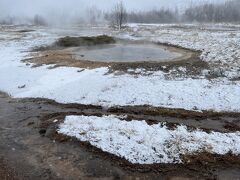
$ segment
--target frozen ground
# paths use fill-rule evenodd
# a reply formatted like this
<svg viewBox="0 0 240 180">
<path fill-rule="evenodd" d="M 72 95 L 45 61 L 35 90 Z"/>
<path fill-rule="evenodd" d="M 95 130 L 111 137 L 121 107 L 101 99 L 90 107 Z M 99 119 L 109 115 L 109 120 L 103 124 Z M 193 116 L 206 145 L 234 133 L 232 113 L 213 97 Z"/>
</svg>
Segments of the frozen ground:
<svg viewBox="0 0 240 180">
<path fill-rule="evenodd" d="M 189 110 L 200 110 L 231 111 L 240 112 L 240 80 L 234 81 L 229 80 L 239 78 L 239 62 L 240 30 L 235 27 L 231 30 L 204 30 L 197 28 L 190 28 L 187 26 L 173 28 L 169 26 L 146 26 L 132 25 L 127 32 L 118 33 L 111 32 L 107 29 L 94 28 L 90 31 L 85 29 L 78 28 L 74 28 L 62 30 L 42 29 L 31 27 L 36 29 L 36 31 L 27 33 L 17 33 L 15 27 L 1 27 L 0 36 L 0 90 L 8 93 L 14 97 L 40 97 L 53 99 L 59 102 L 70 103 L 90 104 L 106 106 L 125 105 L 150 105 L 158 107 L 181 108 Z M 142 74 L 138 68 L 139 75 L 135 75 L 125 74 L 121 75 L 107 74 L 109 68 L 105 67 L 91 70 L 78 71 L 81 69 L 65 67 L 50 69 L 46 66 L 35 68 L 34 69 L 20 61 L 30 53 L 25 52 L 32 47 L 50 43 L 60 36 L 71 35 L 95 35 L 104 33 L 112 34 L 116 36 L 134 39 L 144 38 L 156 41 L 166 42 L 194 49 L 203 50 L 202 59 L 211 63 L 211 71 L 216 71 L 220 76 L 211 80 L 207 80 L 204 75 L 211 72 L 204 72 L 203 75 L 193 79 L 189 77 L 183 78 L 165 79 L 164 73 L 160 71 L 151 73 L 147 76 Z"/>
<path fill-rule="evenodd" d="M 86 141 L 102 150 L 126 159 L 132 163 L 141 164 L 168 163 L 182 163 L 181 156 L 191 155 L 203 152 L 205 153 L 218 154 L 224 155 L 230 152 L 236 155 L 240 155 L 240 132 L 232 133 L 221 133 L 215 132 L 207 133 L 200 130 L 189 131 L 186 126 L 179 126 L 174 130 L 170 130 L 163 124 L 149 125 L 144 121 L 136 121 L 134 120 L 129 122 L 120 120 L 119 117 L 113 116 L 105 116 L 101 117 L 91 116 L 66 116 L 64 123 L 60 124 L 59 133 L 73 137 L 75 137 L 81 141 Z"/>
</svg>

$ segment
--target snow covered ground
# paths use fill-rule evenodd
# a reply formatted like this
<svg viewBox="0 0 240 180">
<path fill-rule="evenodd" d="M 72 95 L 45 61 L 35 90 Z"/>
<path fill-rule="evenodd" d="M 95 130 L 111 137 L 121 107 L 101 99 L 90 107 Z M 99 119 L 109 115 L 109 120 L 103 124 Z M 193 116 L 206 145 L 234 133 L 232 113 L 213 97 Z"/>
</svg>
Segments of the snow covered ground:
<svg viewBox="0 0 240 180">
<path fill-rule="evenodd" d="M 39 28 L 33 27 L 36 31 L 25 33 L 18 33 L 16 27 L 0 27 L 0 90 L 5 92 L 14 97 L 39 97 L 52 99 L 62 103 L 73 103 L 99 105 L 103 106 L 148 105 L 157 107 L 180 108 L 191 110 L 206 110 L 240 112 L 240 94 L 239 67 L 240 31 L 238 26 L 229 26 L 215 30 L 220 27 L 212 27 L 207 30 L 198 26 L 184 25 L 173 28 L 174 25 L 154 25 L 150 26 L 142 25 L 132 25 L 127 31 L 119 33 L 113 32 L 108 29 L 95 28 L 91 31 L 84 28 L 57 29 Z M 129 72 L 134 71 L 138 74 L 107 73 L 109 68 L 105 67 L 90 70 L 70 67 L 61 67 L 50 69 L 47 65 L 31 69 L 31 64 L 26 64 L 20 61 L 30 56 L 28 50 L 36 46 L 53 43 L 58 37 L 67 36 L 94 35 L 111 34 L 118 37 L 134 39 L 146 39 L 158 42 L 169 43 L 203 51 L 201 58 L 210 63 L 210 71 L 221 71 L 220 76 L 210 80 L 205 77 L 207 70 L 197 77 L 193 78 L 188 76 L 167 78 L 165 73 L 161 71 L 150 72 L 140 69 L 133 70 L 129 68 Z M 144 121 L 136 121 L 126 122 L 115 116 L 105 116 L 101 117 L 89 116 L 68 116 L 59 128 L 59 132 L 66 135 L 75 137 L 82 141 L 86 141 L 105 151 L 124 158 L 133 163 L 147 164 L 158 163 L 182 163 L 181 155 L 186 155 L 204 152 L 214 153 L 223 155 L 229 152 L 240 155 L 240 133 L 223 133 L 213 132 L 208 134 L 200 130 L 190 131 L 183 125 L 179 126 L 174 130 L 170 130 L 163 124 L 149 125 Z M 179 67 L 183 73 L 184 67 Z M 233 81 L 230 79 L 238 79 Z"/>
<path fill-rule="evenodd" d="M 161 25 L 133 24 L 129 24 L 129 29 L 125 32 L 131 37 L 140 37 L 150 39 L 155 42 L 167 43 L 191 49 L 198 50 L 202 51 L 201 59 L 210 63 L 212 69 L 210 69 L 216 73 L 219 72 L 225 77 L 232 78 L 240 78 L 240 29 L 239 25 L 229 25 L 225 24 L 209 25 L 195 25 L 191 24 L 181 25 L 176 24 L 170 25 Z"/>
<path fill-rule="evenodd" d="M 94 32 L 75 28 L 67 30 L 36 29 L 36 31 L 27 33 L 23 35 L 4 28 L 0 33 L 0 90 L 8 93 L 14 97 L 40 97 L 52 99 L 64 103 L 74 103 L 100 105 L 104 106 L 127 105 L 150 105 L 158 107 L 181 108 L 192 110 L 202 110 L 229 111 L 240 112 L 240 82 L 228 80 L 231 78 L 239 76 L 239 61 L 240 31 L 233 31 L 216 32 L 185 29 L 173 29 L 163 26 L 143 27 L 134 25 L 132 30 L 118 34 L 105 29 L 95 29 Z M 199 49 L 203 50 L 202 58 L 211 63 L 217 62 L 218 66 L 214 67 L 219 69 L 223 68 L 226 77 L 220 77 L 213 80 L 209 80 L 205 79 L 204 75 L 194 79 L 188 78 L 165 79 L 163 72 L 159 71 L 148 75 L 132 75 L 128 74 L 118 75 L 111 74 L 105 75 L 109 71 L 107 67 L 83 71 L 79 72 L 79 68 L 64 67 L 52 69 L 48 69 L 49 66 L 44 66 L 33 69 L 20 61 L 30 53 L 25 51 L 33 47 L 50 43 L 60 36 L 71 35 L 95 35 L 108 32 L 120 37 L 137 38 L 149 38 L 155 41 L 168 42 L 190 48 Z"/>
<path fill-rule="evenodd" d="M 148 125 L 145 121 L 138 121 L 134 120 L 129 122 L 121 120 L 115 116 L 105 116 L 101 117 L 91 116 L 66 116 L 64 123 L 60 124 L 59 129 L 59 133 L 73 137 L 75 137 L 81 141 L 88 142 L 92 145 L 102 149 L 102 150 L 126 159 L 132 163 L 142 164 L 165 163 L 182 163 L 181 155 L 191 155 L 203 152 L 208 152 L 208 153 L 224 155 L 230 152 L 236 155 L 240 155 L 240 132 L 230 133 L 223 133 L 215 132 L 207 133 L 200 130 L 189 131 L 186 126 L 179 126 L 174 130 L 170 130 L 163 124 Z"/>
</svg>

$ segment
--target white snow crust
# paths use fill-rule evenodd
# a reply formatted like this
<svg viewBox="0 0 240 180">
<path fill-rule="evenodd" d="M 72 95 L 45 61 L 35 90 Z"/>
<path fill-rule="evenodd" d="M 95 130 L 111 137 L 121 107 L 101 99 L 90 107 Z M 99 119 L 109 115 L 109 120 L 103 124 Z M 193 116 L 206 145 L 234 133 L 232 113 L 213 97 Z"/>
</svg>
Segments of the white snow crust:
<svg viewBox="0 0 240 180">
<path fill-rule="evenodd" d="M 64 123 L 60 124 L 58 132 L 67 136 L 76 137 L 79 141 L 88 142 L 92 145 L 104 151 L 126 159 L 131 163 L 140 164 L 169 163 L 182 163 L 181 155 L 196 155 L 199 153 L 205 152 L 223 155 L 230 152 L 236 155 L 240 155 L 240 132 L 228 133 L 213 132 L 207 133 L 200 130 L 189 131 L 186 126 L 182 125 L 173 130 L 169 130 L 163 123 L 153 125 L 149 125 L 144 121 L 138 121 L 134 120 L 129 122 L 121 120 L 119 117 L 113 116 L 105 116 L 101 117 L 91 116 L 66 116 Z"/>
</svg>

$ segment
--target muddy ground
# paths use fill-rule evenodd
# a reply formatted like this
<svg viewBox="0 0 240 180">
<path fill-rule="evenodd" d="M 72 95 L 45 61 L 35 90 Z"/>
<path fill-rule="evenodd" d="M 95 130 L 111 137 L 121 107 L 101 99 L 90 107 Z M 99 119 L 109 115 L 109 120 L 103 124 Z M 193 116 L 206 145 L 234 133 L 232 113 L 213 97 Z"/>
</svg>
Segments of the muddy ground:
<svg viewBox="0 0 240 180">
<path fill-rule="evenodd" d="M 80 143 L 75 140 L 64 137 L 56 133 L 56 126 L 53 122 L 54 119 L 62 120 L 67 114 L 76 114 L 95 115 L 100 116 L 106 114 L 122 114 L 127 115 L 127 119 L 146 119 L 150 123 L 154 123 L 164 121 L 168 122 L 169 128 L 179 123 L 185 124 L 191 128 L 200 128 L 208 130 L 214 130 L 222 132 L 230 132 L 238 130 L 240 123 L 239 114 L 231 113 L 217 113 L 207 112 L 203 113 L 190 112 L 182 110 L 170 110 L 158 108 L 146 107 L 119 107 L 108 109 L 104 109 L 100 107 L 71 104 L 65 105 L 44 99 L 14 99 L 3 93 L 0 93 L 0 179 L 76 179 L 178 179 L 240 179 L 240 158 L 229 155 L 221 156 L 203 154 L 197 157 L 185 157 L 189 163 L 178 165 L 155 165 L 149 166 L 133 165 L 122 159 L 102 152 L 86 143 Z"/>
</svg>

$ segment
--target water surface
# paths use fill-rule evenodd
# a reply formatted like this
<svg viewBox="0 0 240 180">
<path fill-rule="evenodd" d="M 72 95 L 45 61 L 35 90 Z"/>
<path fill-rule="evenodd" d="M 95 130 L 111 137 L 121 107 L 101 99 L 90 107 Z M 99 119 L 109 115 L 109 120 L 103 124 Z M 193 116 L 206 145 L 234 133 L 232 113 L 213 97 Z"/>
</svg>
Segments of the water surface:
<svg viewBox="0 0 240 180">
<path fill-rule="evenodd" d="M 174 60 L 174 59 L 182 56 L 180 53 L 172 52 L 161 46 L 153 44 L 112 44 L 110 45 L 103 45 L 92 47 L 79 48 L 73 51 L 75 56 L 76 54 L 77 58 L 77 59 L 84 60 L 94 61 L 105 62 L 130 62 L 151 61 L 157 61 L 164 62 Z"/>
</svg>

